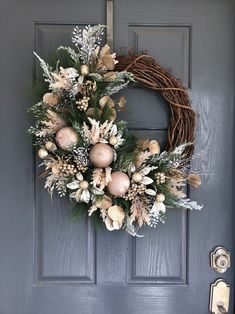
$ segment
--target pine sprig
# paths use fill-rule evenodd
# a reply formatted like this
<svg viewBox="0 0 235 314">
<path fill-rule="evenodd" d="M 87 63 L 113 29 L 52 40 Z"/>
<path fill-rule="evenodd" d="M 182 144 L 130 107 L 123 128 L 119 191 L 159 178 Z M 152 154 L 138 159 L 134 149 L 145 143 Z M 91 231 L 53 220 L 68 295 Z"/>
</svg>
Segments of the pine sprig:
<svg viewBox="0 0 235 314">
<path fill-rule="evenodd" d="M 85 64 L 89 64 L 94 54 L 95 49 L 100 45 L 102 39 L 103 31 L 105 26 L 101 25 L 96 25 L 92 27 L 93 26 L 87 25 L 82 31 L 79 27 L 75 27 L 73 34 L 72 40 L 75 45 L 78 49 L 80 58 L 81 58 L 84 63 Z"/>
</svg>

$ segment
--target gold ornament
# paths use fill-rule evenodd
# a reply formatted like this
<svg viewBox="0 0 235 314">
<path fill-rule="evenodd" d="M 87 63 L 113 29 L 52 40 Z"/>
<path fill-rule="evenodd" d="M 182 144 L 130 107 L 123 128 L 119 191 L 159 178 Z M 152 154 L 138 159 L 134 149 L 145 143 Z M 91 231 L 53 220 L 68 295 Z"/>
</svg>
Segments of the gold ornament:
<svg viewBox="0 0 235 314">
<path fill-rule="evenodd" d="M 98 143 L 94 145 L 90 152 L 90 159 L 93 165 L 99 168 L 105 168 L 107 167 L 113 162 L 114 158 L 114 152 L 112 148 L 112 147 L 107 144 L 103 143 Z"/>
<path fill-rule="evenodd" d="M 81 75 L 86 76 L 89 74 L 89 69 L 88 65 L 82 65 L 81 68 Z"/>
<path fill-rule="evenodd" d="M 118 141 L 117 137 L 113 135 L 113 137 L 112 135 L 109 139 L 109 144 L 112 144 L 110 145 L 115 146 L 116 145 Z"/>
<path fill-rule="evenodd" d="M 88 166 L 83 165 L 82 163 L 78 161 L 79 162 L 75 162 L 76 164 L 77 169 L 81 172 L 84 173 L 87 171 L 88 167 Z"/>
<path fill-rule="evenodd" d="M 138 183 L 132 183 L 126 194 L 122 195 L 121 197 L 125 199 L 126 200 L 132 200 L 138 195 L 144 194 L 145 190 L 146 190 L 146 186 L 142 183 L 136 184 Z"/>
<path fill-rule="evenodd" d="M 80 111 L 86 111 L 88 109 L 90 97 L 88 97 L 84 96 L 81 100 L 76 101 L 77 107 Z"/>
<path fill-rule="evenodd" d="M 155 173 L 156 182 L 158 185 L 163 184 L 165 183 L 166 179 L 165 173 L 157 172 L 159 173 Z"/>
<path fill-rule="evenodd" d="M 112 181 L 108 183 L 108 189 L 111 194 L 115 196 L 120 196 L 125 194 L 128 190 L 130 186 L 130 180 L 128 176 L 128 175 L 121 171 L 116 171 L 111 174 Z"/>
<path fill-rule="evenodd" d="M 63 162 L 60 162 L 60 165 L 58 170 L 59 170 L 58 174 L 61 174 L 66 176 L 75 175 L 77 173 L 77 169 L 75 165 L 76 164 L 69 163 L 65 161 L 61 161 Z M 55 168 L 54 171 L 57 171 L 57 168 Z M 53 170 L 52 171 L 53 173 Z"/>
<path fill-rule="evenodd" d="M 116 72 L 110 71 L 112 72 L 106 72 L 108 73 L 104 74 L 103 78 L 105 82 L 111 82 L 115 80 L 117 76 Z"/>
<path fill-rule="evenodd" d="M 56 134 L 56 142 L 59 148 L 63 149 L 64 150 L 68 150 L 74 146 L 78 143 L 79 139 L 77 132 L 71 127 L 62 127 Z"/>
<path fill-rule="evenodd" d="M 187 178 L 188 182 L 190 185 L 191 186 L 195 188 L 198 188 L 201 184 L 201 179 L 199 175 L 194 173 L 190 173 L 192 174 L 189 174 Z"/>
<path fill-rule="evenodd" d="M 43 99 L 43 103 L 48 106 L 56 106 L 59 102 L 59 98 L 56 94 L 52 93 L 46 93 L 45 95 L 44 93 Z"/>
<path fill-rule="evenodd" d="M 158 195 L 157 193 L 156 200 L 157 202 L 162 203 L 165 201 L 165 195 L 163 193 L 159 193 Z"/>
<path fill-rule="evenodd" d="M 133 172 L 132 179 L 133 181 L 137 183 L 140 183 L 142 181 L 143 177 L 143 175 L 139 172 L 135 172 L 134 174 Z"/>
<path fill-rule="evenodd" d="M 84 180 L 80 182 L 80 188 L 83 190 L 87 190 L 89 186 L 89 183 L 85 180 Z"/>
<path fill-rule="evenodd" d="M 95 204 L 97 207 L 105 210 L 112 206 L 112 200 L 109 196 L 105 195 L 101 198 L 102 199 L 96 200 Z"/>
<path fill-rule="evenodd" d="M 38 151 L 38 156 L 42 159 L 46 158 L 48 155 L 48 151 L 46 149 L 42 148 L 41 147 Z"/>
<path fill-rule="evenodd" d="M 48 151 L 52 151 L 52 152 L 56 150 L 57 148 L 55 144 L 51 141 L 47 141 L 45 144 L 45 146 Z"/>
<path fill-rule="evenodd" d="M 155 140 L 151 140 L 149 143 L 149 147 L 148 148 L 151 154 L 156 155 L 154 154 L 159 154 L 160 152 L 160 147 L 159 143 Z"/>
</svg>

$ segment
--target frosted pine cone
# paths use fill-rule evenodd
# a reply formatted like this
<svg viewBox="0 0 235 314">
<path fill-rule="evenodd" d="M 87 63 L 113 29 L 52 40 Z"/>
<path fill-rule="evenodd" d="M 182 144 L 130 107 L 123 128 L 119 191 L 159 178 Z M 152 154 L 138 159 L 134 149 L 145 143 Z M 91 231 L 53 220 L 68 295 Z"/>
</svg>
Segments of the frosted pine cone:
<svg viewBox="0 0 235 314">
<path fill-rule="evenodd" d="M 82 172 L 85 172 L 87 170 L 89 162 L 88 154 L 86 149 L 82 147 L 78 147 L 80 148 L 75 148 L 73 149 L 74 157 L 73 156 L 74 161 L 76 164 L 78 170 Z"/>
</svg>

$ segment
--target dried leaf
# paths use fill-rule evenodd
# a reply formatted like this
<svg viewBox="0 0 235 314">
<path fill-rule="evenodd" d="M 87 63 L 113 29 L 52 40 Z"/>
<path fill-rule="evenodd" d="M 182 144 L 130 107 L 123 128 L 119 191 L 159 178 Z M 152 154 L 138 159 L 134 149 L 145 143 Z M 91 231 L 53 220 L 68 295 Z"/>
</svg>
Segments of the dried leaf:
<svg viewBox="0 0 235 314">
<path fill-rule="evenodd" d="M 106 55 L 102 57 L 102 61 L 108 70 L 113 70 L 115 67 L 115 65 L 113 57 L 110 55 Z"/>
<path fill-rule="evenodd" d="M 139 227 L 142 227 L 144 223 L 148 223 L 149 221 L 149 213 L 148 209 L 147 204 L 144 198 L 139 197 L 141 196 L 136 196 L 132 202 L 132 204 L 130 210 L 131 213 L 130 218 L 131 221 L 137 221 Z"/>
</svg>

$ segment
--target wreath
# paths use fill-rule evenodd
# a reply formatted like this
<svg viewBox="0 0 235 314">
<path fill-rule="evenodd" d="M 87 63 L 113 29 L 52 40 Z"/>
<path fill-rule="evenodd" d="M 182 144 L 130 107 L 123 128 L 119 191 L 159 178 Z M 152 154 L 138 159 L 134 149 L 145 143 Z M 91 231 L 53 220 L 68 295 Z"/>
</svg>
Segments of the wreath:
<svg viewBox="0 0 235 314">
<path fill-rule="evenodd" d="M 203 207 L 188 198 L 185 193 L 185 187 L 187 183 L 196 188 L 202 183 L 199 174 L 189 167 L 193 151 L 195 120 L 195 114 L 191 107 L 187 89 L 167 71 L 157 64 L 153 58 L 147 55 L 119 57 L 112 53 L 108 45 L 100 47 L 104 29 L 102 25 L 89 26 L 82 30 L 77 27 L 73 30 L 72 41 L 77 49 L 61 46 L 57 49 L 57 60 L 52 67 L 34 52 L 38 59 L 43 72 L 43 82 L 35 82 L 37 92 L 38 102 L 29 109 L 34 118 L 34 124 L 29 129 L 29 133 L 33 135 L 33 142 L 42 161 L 40 165 L 44 168 L 42 175 L 46 177 L 45 187 L 52 196 L 55 189 L 60 197 L 69 197 L 74 207 L 73 217 L 78 218 L 83 212 L 92 219 L 103 221 L 108 231 L 124 229 L 133 236 L 138 235 L 138 229 L 145 224 L 155 228 L 159 222 L 165 222 L 167 208 L 201 209 Z M 168 131 L 168 147 L 161 153 L 159 143 L 155 140 L 139 139 L 128 130 L 126 122 L 118 119 L 118 111 L 125 111 L 126 100 L 123 96 L 119 98 L 111 97 L 127 86 L 138 82 L 149 88 L 161 92 L 171 109 L 171 119 Z"/>
</svg>

